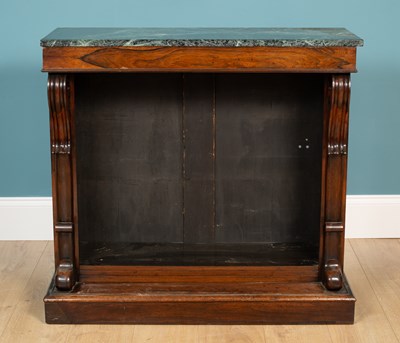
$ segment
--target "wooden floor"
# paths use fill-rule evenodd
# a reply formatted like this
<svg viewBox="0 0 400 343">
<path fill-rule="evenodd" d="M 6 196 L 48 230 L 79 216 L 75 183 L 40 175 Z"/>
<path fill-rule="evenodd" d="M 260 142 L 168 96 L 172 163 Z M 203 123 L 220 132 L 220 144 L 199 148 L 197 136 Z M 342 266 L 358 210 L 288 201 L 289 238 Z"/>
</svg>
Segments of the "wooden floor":
<svg viewBox="0 0 400 343">
<path fill-rule="evenodd" d="M 42 300 L 53 272 L 52 255 L 52 242 L 40 241 L 18 241 L 14 242 L 0 241 L 0 342 L 86 342 L 160 342 L 164 343 L 173 342 L 297 342 L 334 342 L 381 342 L 385 343 L 400 342 L 400 239 L 353 239 L 347 241 L 345 271 L 357 300 L 355 325 L 287 326 L 173 326 L 133 325 L 120 326 L 102 325 L 48 325 L 44 323 L 44 310 Z"/>
</svg>

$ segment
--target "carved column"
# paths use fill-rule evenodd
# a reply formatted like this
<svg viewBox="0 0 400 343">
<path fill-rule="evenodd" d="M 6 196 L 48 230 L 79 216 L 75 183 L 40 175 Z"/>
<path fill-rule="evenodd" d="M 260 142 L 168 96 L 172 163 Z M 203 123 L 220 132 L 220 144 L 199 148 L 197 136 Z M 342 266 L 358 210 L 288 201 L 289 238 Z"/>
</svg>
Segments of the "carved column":
<svg viewBox="0 0 400 343">
<path fill-rule="evenodd" d="M 49 74 L 48 81 L 48 97 L 50 116 L 51 153 L 52 171 L 53 209 L 54 234 L 55 254 L 55 283 L 57 288 L 61 290 L 70 290 L 74 286 L 76 278 L 75 247 L 74 240 L 74 194 L 73 190 L 74 186 L 74 165 L 71 140 L 72 138 L 72 118 L 74 102 L 73 81 L 71 76 L 64 74 Z"/>
<path fill-rule="evenodd" d="M 350 74 L 335 74 L 327 77 L 325 88 L 325 119 L 324 160 L 325 180 L 324 184 L 325 193 L 323 233 L 323 254 L 322 277 L 326 288 L 330 290 L 338 290 L 342 288 L 343 284 L 344 231 L 345 219 L 347 159 L 348 129 L 349 106 L 350 92 Z"/>
</svg>

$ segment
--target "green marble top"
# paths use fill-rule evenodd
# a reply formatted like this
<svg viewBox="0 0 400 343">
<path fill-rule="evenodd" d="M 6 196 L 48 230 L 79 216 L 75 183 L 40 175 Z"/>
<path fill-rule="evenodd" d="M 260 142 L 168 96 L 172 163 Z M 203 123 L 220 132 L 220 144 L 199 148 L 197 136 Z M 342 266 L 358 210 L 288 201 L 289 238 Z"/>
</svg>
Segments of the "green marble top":
<svg viewBox="0 0 400 343">
<path fill-rule="evenodd" d="M 279 47 L 355 47 L 363 45 L 363 40 L 344 28 L 58 28 L 41 40 L 41 47 L 80 47 L 91 46 L 100 47 L 133 46 L 185 46 L 230 47 L 274 46 Z"/>
</svg>

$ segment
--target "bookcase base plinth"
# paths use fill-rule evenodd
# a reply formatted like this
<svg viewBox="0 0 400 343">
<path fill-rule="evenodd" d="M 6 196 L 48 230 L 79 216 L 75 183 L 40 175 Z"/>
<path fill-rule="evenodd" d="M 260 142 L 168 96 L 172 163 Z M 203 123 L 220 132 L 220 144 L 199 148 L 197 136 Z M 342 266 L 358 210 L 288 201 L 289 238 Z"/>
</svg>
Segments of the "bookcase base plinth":
<svg viewBox="0 0 400 343">
<path fill-rule="evenodd" d="M 50 324 L 352 324 L 354 320 L 355 299 L 346 280 L 344 286 L 339 292 L 327 291 L 321 282 L 291 283 L 245 282 L 241 283 L 77 283 L 71 292 L 59 292 L 52 283 L 44 300 L 45 304 L 46 322 Z"/>
</svg>

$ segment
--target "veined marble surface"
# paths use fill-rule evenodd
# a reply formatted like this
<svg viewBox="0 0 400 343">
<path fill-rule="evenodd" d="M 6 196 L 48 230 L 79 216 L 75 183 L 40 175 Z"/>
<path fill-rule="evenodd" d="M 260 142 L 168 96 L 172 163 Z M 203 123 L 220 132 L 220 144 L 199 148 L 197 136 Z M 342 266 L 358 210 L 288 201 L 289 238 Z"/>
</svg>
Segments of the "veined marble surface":
<svg viewBox="0 0 400 343">
<path fill-rule="evenodd" d="M 58 28 L 41 40 L 41 47 L 107 47 L 130 46 L 193 46 L 216 47 L 242 47 L 265 46 L 288 47 L 330 47 L 334 46 L 345 47 L 355 47 L 363 45 L 363 40 L 344 28 Z"/>
</svg>

